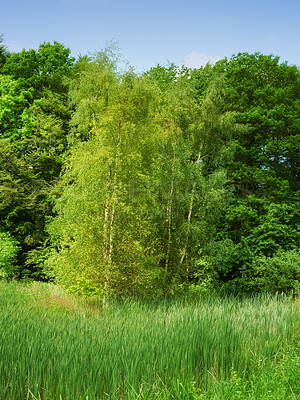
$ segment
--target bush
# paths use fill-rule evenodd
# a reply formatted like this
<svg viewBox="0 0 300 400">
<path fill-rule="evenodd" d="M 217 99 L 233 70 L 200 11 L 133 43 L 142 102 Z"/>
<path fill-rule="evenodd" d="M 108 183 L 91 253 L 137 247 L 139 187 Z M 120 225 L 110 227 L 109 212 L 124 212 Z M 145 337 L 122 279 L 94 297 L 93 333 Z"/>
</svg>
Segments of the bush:
<svg viewBox="0 0 300 400">
<path fill-rule="evenodd" d="M 249 268 L 246 269 L 242 275 L 241 282 L 242 286 L 248 291 L 271 292 L 277 292 L 275 291 L 285 292 L 293 290 L 296 291 L 299 289 L 300 281 L 300 253 L 297 249 L 286 251 L 278 251 L 274 256 L 270 257 L 262 255 L 254 258 Z"/>
<path fill-rule="evenodd" d="M 16 266 L 17 258 L 18 253 L 20 249 L 19 242 L 8 233 L 6 232 L 0 232 L 0 279 L 14 274 L 18 271 L 18 267 Z"/>
</svg>

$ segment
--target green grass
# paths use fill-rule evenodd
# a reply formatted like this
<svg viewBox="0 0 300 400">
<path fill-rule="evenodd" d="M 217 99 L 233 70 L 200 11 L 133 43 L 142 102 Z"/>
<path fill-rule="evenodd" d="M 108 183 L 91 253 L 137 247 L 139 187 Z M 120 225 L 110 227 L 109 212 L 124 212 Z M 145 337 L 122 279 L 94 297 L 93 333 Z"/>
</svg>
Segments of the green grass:
<svg viewBox="0 0 300 400">
<path fill-rule="evenodd" d="M 101 301 L 96 299 L 85 300 L 65 293 L 56 286 L 41 284 L 28 285 L 0 283 L 0 400 L 39 399 L 70 399 L 127 399 L 180 399 L 184 400 L 217 399 L 280 399 L 284 400 L 300 398 L 299 322 L 299 300 L 292 304 L 291 297 L 259 297 L 240 300 L 233 298 L 211 298 L 187 301 L 149 302 L 126 301 L 122 303 L 112 303 L 104 312 L 101 307 Z"/>
</svg>

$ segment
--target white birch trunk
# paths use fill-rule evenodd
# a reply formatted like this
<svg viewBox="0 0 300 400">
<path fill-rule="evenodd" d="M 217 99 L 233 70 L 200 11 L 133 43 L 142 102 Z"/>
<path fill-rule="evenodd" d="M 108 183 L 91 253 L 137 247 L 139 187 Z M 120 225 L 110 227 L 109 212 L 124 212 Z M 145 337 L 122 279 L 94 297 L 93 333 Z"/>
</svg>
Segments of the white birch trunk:
<svg viewBox="0 0 300 400">
<path fill-rule="evenodd" d="M 189 209 L 187 220 L 187 227 L 185 243 L 180 261 L 180 265 L 181 267 L 187 255 L 187 250 L 190 233 L 191 223 L 191 218 L 193 209 L 193 205 L 194 201 L 196 184 L 196 179 L 194 179 L 191 195 L 191 199 Z M 199 151 L 198 157 L 196 161 L 196 165 L 197 164 L 201 161 L 201 153 L 203 145 L 201 145 Z"/>
</svg>

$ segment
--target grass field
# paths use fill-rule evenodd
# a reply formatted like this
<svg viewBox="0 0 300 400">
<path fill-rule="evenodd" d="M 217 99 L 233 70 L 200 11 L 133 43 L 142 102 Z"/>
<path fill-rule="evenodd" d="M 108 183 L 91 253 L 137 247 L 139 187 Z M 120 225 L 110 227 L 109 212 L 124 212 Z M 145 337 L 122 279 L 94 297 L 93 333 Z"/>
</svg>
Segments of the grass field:
<svg viewBox="0 0 300 400">
<path fill-rule="evenodd" d="M 112 302 L 103 312 L 100 299 L 84 299 L 68 295 L 56 286 L 43 284 L 0 283 L 0 400 L 39 399 L 45 400 L 106 399 L 180 399 L 184 400 L 219 399 L 287 400 L 300 398 L 299 311 L 299 302 L 285 296 L 270 296 L 243 299 L 227 298 L 212 298 L 184 301 L 145 302 L 127 301 L 120 303 Z"/>
</svg>

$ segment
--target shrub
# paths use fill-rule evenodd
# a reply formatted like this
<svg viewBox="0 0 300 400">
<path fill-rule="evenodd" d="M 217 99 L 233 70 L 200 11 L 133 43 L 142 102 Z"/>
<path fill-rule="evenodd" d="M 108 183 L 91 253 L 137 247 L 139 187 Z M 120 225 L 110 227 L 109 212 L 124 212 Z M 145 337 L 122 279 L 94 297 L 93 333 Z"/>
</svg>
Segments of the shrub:
<svg viewBox="0 0 300 400">
<path fill-rule="evenodd" d="M 20 249 L 19 242 L 8 233 L 6 232 L 0 232 L 0 278 L 17 273 L 18 269 L 16 264 L 17 260 L 17 256 Z"/>
<path fill-rule="evenodd" d="M 274 256 L 268 257 L 263 255 L 257 256 L 254 258 L 250 266 L 245 271 L 242 276 L 241 283 L 247 291 L 274 292 L 278 291 L 285 292 L 293 290 L 296 291 L 299 289 L 300 281 L 300 252 L 295 249 L 283 252 L 283 251 L 276 252 Z"/>
</svg>

